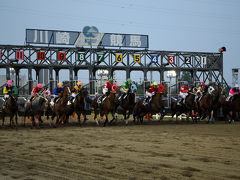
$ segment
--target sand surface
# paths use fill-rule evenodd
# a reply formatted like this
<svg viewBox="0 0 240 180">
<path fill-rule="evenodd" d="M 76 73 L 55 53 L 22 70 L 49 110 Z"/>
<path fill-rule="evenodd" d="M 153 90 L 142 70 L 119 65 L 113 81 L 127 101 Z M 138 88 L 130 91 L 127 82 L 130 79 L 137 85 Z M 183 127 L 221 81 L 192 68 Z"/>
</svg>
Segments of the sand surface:
<svg viewBox="0 0 240 180">
<path fill-rule="evenodd" d="M 5 127 L 0 127 L 0 179 L 74 179 L 127 179 L 131 180 L 138 179 L 160 179 L 164 180 L 173 179 L 240 179 L 240 126 L 239 122 L 232 124 L 224 124 L 222 121 L 215 124 L 207 124 L 203 123 L 199 124 L 175 124 L 144 121 L 144 125 L 132 125 L 126 126 L 122 123 L 106 127 L 97 127 L 94 122 L 90 120 L 83 127 L 79 127 L 73 120 L 70 124 L 62 126 L 58 128 L 48 128 L 47 123 L 41 128 L 20 127 L 17 131 L 13 128 Z"/>
</svg>

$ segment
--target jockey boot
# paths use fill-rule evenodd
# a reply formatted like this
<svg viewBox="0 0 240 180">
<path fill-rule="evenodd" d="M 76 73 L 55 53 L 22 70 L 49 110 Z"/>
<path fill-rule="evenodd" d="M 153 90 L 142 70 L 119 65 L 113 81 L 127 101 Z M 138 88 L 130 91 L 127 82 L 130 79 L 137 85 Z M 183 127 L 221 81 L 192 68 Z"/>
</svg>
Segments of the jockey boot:
<svg viewBox="0 0 240 180">
<path fill-rule="evenodd" d="M 148 96 L 145 101 L 145 104 L 149 104 L 150 102 L 150 97 Z"/>
<path fill-rule="evenodd" d="M 6 101 L 5 98 L 2 106 L 2 109 L 5 109 L 6 107 Z"/>
<path fill-rule="evenodd" d="M 71 105 L 73 103 L 74 97 L 71 96 L 70 101 Z"/>
</svg>

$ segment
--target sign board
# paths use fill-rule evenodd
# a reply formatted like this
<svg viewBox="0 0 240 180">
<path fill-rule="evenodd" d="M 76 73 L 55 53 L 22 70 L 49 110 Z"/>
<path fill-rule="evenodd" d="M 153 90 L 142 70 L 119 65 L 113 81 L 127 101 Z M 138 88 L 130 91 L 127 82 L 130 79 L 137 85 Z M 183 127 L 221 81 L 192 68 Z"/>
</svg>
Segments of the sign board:
<svg viewBox="0 0 240 180">
<path fill-rule="evenodd" d="M 156 55 L 152 55 L 152 63 L 158 63 L 158 56 Z"/>
<path fill-rule="evenodd" d="M 175 56 L 168 56 L 169 65 L 170 64 L 174 64 L 175 62 Z"/>
<path fill-rule="evenodd" d="M 134 62 L 137 63 L 141 63 L 141 58 L 140 54 L 134 54 Z"/>
<path fill-rule="evenodd" d="M 85 61 L 85 53 L 83 52 L 78 52 L 78 58 L 76 58 L 80 61 Z"/>
<path fill-rule="evenodd" d="M 103 62 L 104 60 L 104 54 L 97 54 L 97 61 L 99 62 Z"/>
<path fill-rule="evenodd" d="M 123 62 L 123 55 L 121 54 L 116 54 L 116 62 L 121 63 Z"/>
<path fill-rule="evenodd" d="M 16 51 L 16 60 L 23 60 L 24 58 L 24 51 Z"/>
<path fill-rule="evenodd" d="M 205 56 L 201 56 L 201 63 L 202 65 L 206 65 L 207 63 L 207 57 Z"/>
<path fill-rule="evenodd" d="M 43 51 L 38 51 L 37 54 L 37 60 L 45 60 L 45 52 Z"/>
<path fill-rule="evenodd" d="M 100 33 L 96 27 L 92 26 L 87 26 L 85 27 L 84 27 L 82 32 L 72 31 L 64 31 L 50 30 L 30 29 L 26 29 L 26 43 L 31 44 L 44 44 L 67 45 L 73 45 L 77 47 L 90 46 L 94 46 L 99 47 L 97 46 L 108 47 L 120 47 L 143 48 L 148 48 L 148 35 L 130 34 L 108 33 Z"/>
<path fill-rule="evenodd" d="M 187 64 L 191 64 L 191 57 L 189 56 L 185 57 L 184 58 L 184 63 Z"/>
<path fill-rule="evenodd" d="M 64 52 L 58 52 L 58 60 L 61 61 L 65 61 L 66 59 L 66 53 Z"/>
</svg>

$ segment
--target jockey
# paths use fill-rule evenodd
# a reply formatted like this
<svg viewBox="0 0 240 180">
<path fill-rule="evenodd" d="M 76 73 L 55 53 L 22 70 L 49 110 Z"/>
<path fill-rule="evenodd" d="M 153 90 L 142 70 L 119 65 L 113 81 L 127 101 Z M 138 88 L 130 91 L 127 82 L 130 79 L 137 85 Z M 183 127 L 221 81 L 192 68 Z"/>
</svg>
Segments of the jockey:
<svg viewBox="0 0 240 180">
<path fill-rule="evenodd" d="M 149 87 L 146 91 L 146 101 L 145 99 L 144 104 L 145 102 L 149 103 L 151 101 L 149 101 L 152 96 L 155 95 L 158 90 L 158 86 L 157 82 L 153 82 L 153 84 L 149 86 Z"/>
<path fill-rule="evenodd" d="M 98 98 L 98 104 L 102 104 L 102 102 L 105 98 L 106 97 L 108 96 L 112 89 L 113 85 L 113 79 L 111 78 L 110 77 L 109 81 L 107 81 L 103 87 L 102 91 L 103 95 Z"/>
<path fill-rule="evenodd" d="M 227 101 L 229 101 L 231 99 L 232 101 L 232 97 L 235 95 L 240 93 L 239 91 L 239 87 L 238 84 L 234 84 L 236 85 L 234 87 L 230 89 L 229 94 L 229 95 L 226 100 Z"/>
<path fill-rule="evenodd" d="M 57 86 L 57 87 L 54 88 L 54 93 L 53 91 L 55 98 L 54 97 L 54 102 L 55 104 L 56 100 L 62 97 L 62 95 L 64 88 L 63 89 L 62 84 L 60 81 Z"/>
<path fill-rule="evenodd" d="M 80 94 L 80 92 L 82 88 L 82 82 L 78 81 L 76 85 L 73 87 L 71 96 L 69 98 L 70 102 L 71 101 L 76 97 L 79 92 Z"/>
<path fill-rule="evenodd" d="M 76 95 L 81 91 L 82 87 L 82 82 L 78 81 L 77 83 L 72 90 L 72 92 L 76 93 L 74 94 Z"/>
<path fill-rule="evenodd" d="M 38 95 L 39 93 L 39 92 L 43 91 L 43 88 L 41 83 L 38 84 L 38 85 L 33 88 L 31 93 L 32 97 Z"/>
<path fill-rule="evenodd" d="M 9 94 L 12 94 L 13 89 L 12 82 L 11 80 L 8 80 L 6 84 L 6 85 L 3 90 L 4 98 L 5 99 L 9 97 Z"/>
<path fill-rule="evenodd" d="M 181 97 L 181 101 L 180 99 L 179 104 L 184 103 L 185 103 L 185 99 L 188 94 L 189 88 L 190 88 L 188 82 L 187 81 L 181 86 L 180 90 L 180 94 L 178 95 Z"/>
<path fill-rule="evenodd" d="M 136 82 L 134 81 L 132 81 L 131 87 L 131 91 L 133 94 L 136 90 L 137 92 L 137 89 Z"/>
<path fill-rule="evenodd" d="M 18 95 L 18 91 L 17 87 L 13 87 L 12 85 L 12 81 L 10 80 L 8 80 L 6 84 L 6 85 L 3 90 L 4 98 L 3 108 L 5 108 L 5 104 L 6 100 L 9 96 L 10 95 L 14 96 L 17 95 Z"/>
<path fill-rule="evenodd" d="M 46 97 L 50 97 L 51 95 L 51 93 L 48 87 L 47 86 L 44 90 L 44 96 Z"/>
<path fill-rule="evenodd" d="M 199 85 L 198 89 L 202 95 L 203 91 L 204 92 L 205 87 L 205 83 L 203 81 L 200 86 Z"/>
<path fill-rule="evenodd" d="M 104 96 L 106 93 L 108 96 L 112 88 L 113 84 L 113 79 L 111 78 L 110 77 L 109 81 L 106 82 L 103 88 L 103 92 Z"/>
<path fill-rule="evenodd" d="M 37 96 L 38 94 L 39 96 L 39 92 L 43 91 L 43 88 L 41 83 L 38 84 L 38 85 L 33 88 L 31 93 L 32 97 L 30 99 L 30 103 L 32 108 L 32 102 L 33 98 Z"/>
<path fill-rule="evenodd" d="M 126 82 L 124 82 L 120 89 L 120 91 L 122 94 L 119 98 L 119 100 L 121 100 L 125 98 L 131 87 L 132 81 L 129 77 Z"/>
<path fill-rule="evenodd" d="M 197 88 L 197 94 L 196 92 L 197 96 L 195 96 L 195 100 L 201 99 L 199 98 L 206 94 L 206 89 L 205 91 L 206 87 L 206 86 L 204 82 L 200 83 L 202 84 Z"/>
<path fill-rule="evenodd" d="M 158 92 L 161 93 L 162 93 L 166 90 L 163 84 L 161 83 L 162 84 L 158 84 Z"/>
</svg>

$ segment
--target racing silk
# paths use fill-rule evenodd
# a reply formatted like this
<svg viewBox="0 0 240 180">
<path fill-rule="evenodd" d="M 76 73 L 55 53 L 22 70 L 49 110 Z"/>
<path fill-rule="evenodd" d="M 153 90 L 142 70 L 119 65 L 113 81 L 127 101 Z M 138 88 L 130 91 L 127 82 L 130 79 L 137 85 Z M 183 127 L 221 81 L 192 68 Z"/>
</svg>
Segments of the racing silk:
<svg viewBox="0 0 240 180">
<path fill-rule="evenodd" d="M 18 88 L 15 86 L 14 85 L 12 92 L 13 97 L 14 95 L 18 95 L 19 93 Z"/>
<path fill-rule="evenodd" d="M 155 93 L 158 91 L 158 88 L 153 86 L 154 85 L 150 85 L 150 86 L 146 91 L 150 93 L 156 92 Z"/>
<path fill-rule="evenodd" d="M 163 84 L 158 84 L 158 91 L 159 93 L 163 93 L 165 90 L 165 88 Z"/>
<path fill-rule="evenodd" d="M 122 88 L 126 93 L 130 87 L 130 86 L 127 82 L 127 81 L 123 83 Z"/>
<path fill-rule="evenodd" d="M 49 89 L 45 89 L 44 92 L 45 97 L 46 96 L 50 96 L 51 94 L 50 90 Z"/>
<path fill-rule="evenodd" d="M 137 87 L 136 84 L 132 84 L 131 86 L 131 90 L 133 93 L 136 89 L 137 91 Z"/>
<path fill-rule="evenodd" d="M 239 93 L 239 91 L 238 93 L 235 87 L 234 87 L 230 89 L 229 94 L 234 95 Z"/>
<path fill-rule="evenodd" d="M 80 87 L 76 85 L 75 85 L 73 89 L 72 88 L 72 93 L 73 91 L 76 95 L 77 94 L 81 91 L 82 87 Z"/>
<path fill-rule="evenodd" d="M 35 86 L 32 90 L 31 94 L 34 95 L 38 94 L 39 92 L 43 91 L 43 88 L 38 88 L 38 86 Z"/>
<path fill-rule="evenodd" d="M 206 87 L 201 85 L 198 89 L 199 90 L 202 92 L 204 92 L 205 88 Z"/>
<path fill-rule="evenodd" d="M 53 91 L 54 95 L 60 95 L 60 93 L 65 89 L 62 87 L 55 87 L 54 89 L 54 93 Z"/>
<path fill-rule="evenodd" d="M 189 89 L 189 86 L 186 86 L 185 84 L 181 86 L 180 91 L 182 93 L 187 93 Z"/>
<path fill-rule="evenodd" d="M 118 88 L 117 85 L 113 84 L 115 85 L 112 85 L 111 89 L 112 90 L 110 91 L 115 93 L 116 92 Z"/>
<path fill-rule="evenodd" d="M 3 90 L 3 94 L 6 95 L 7 94 L 11 94 L 13 89 L 13 87 L 12 86 L 8 87 L 10 86 L 5 86 Z"/>
<path fill-rule="evenodd" d="M 110 92 L 112 89 L 113 84 L 108 81 L 107 81 L 104 86 L 104 88 L 107 88 L 109 90 L 106 92 Z"/>
</svg>

